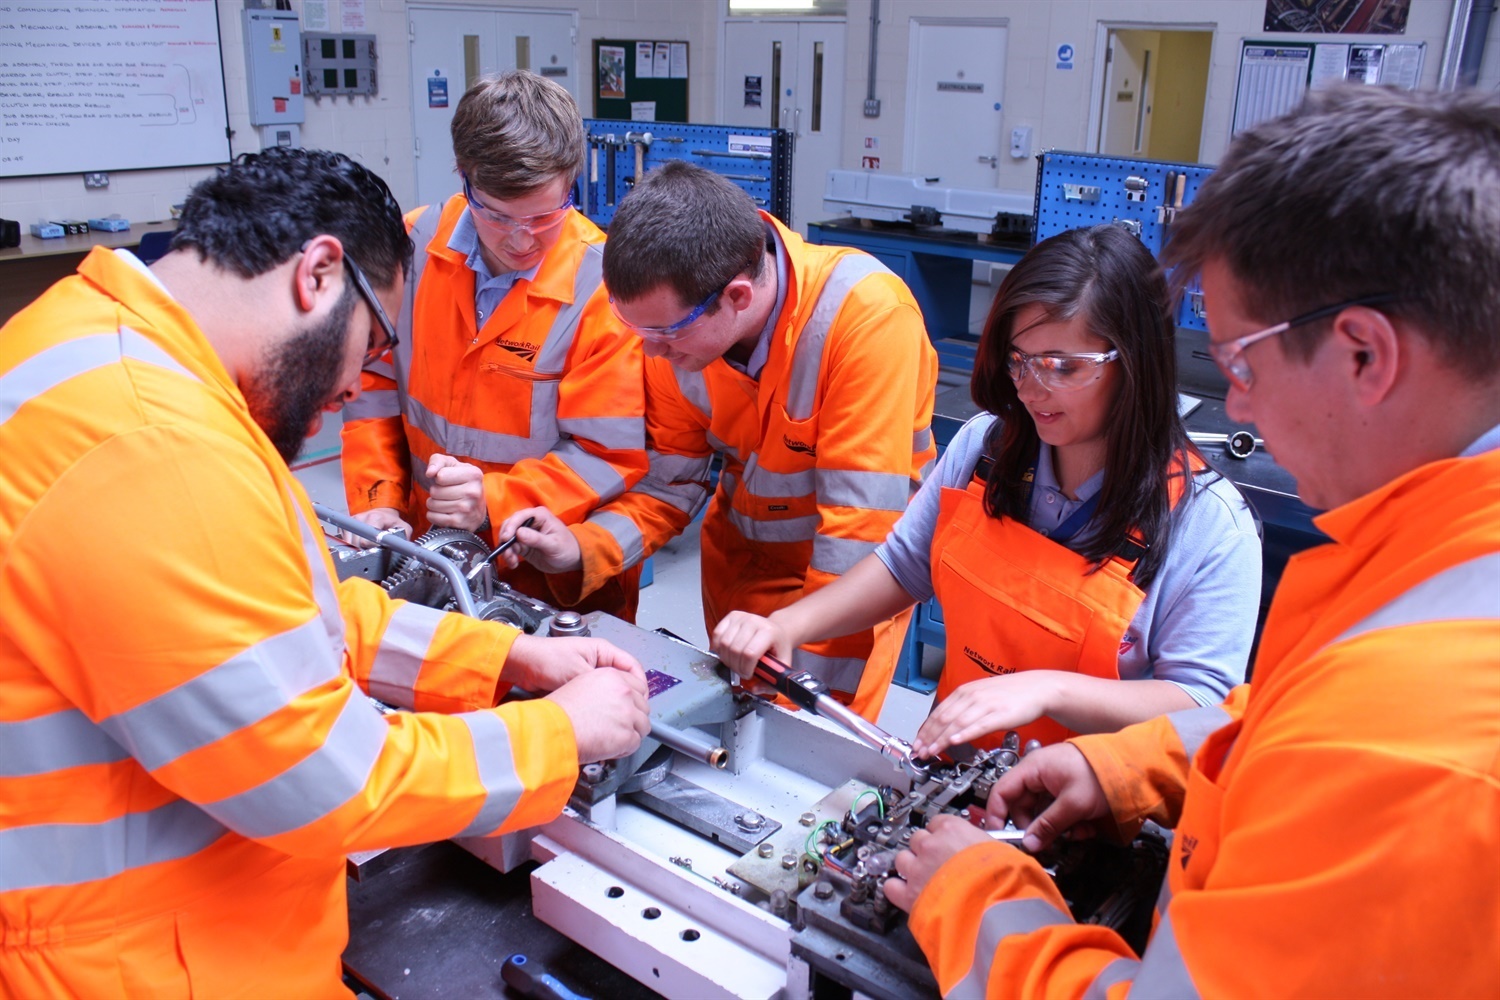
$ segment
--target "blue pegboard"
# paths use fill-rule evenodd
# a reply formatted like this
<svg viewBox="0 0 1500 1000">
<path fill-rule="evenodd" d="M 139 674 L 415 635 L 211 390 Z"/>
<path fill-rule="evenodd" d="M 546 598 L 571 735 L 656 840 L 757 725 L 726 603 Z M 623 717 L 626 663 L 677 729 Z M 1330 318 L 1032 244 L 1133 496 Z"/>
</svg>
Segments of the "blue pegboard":
<svg viewBox="0 0 1500 1000">
<path fill-rule="evenodd" d="M 792 147 L 791 132 L 781 129 L 599 119 L 583 119 L 588 146 L 575 200 L 587 216 L 602 228 L 607 228 L 621 199 L 632 189 L 636 180 L 636 138 L 649 132 L 652 141 L 641 145 L 642 169 L 645 173 L 671 160 L 686 160 L 723 175 L 747 192 L 757 205 L 786 223 L 790 216 Z"/>
<path fill-rule="evenodd" d="M 1035 239 L 1039 241 L 1066 230 L 1113 222 L 1126 224 L 1153 254 L 1159 256 L 1174 213 L 1191 202 L 1203 180 L 1213 171 L 1210 166 L 1066 152 L 1048 151 L 1040 155 L 1035 210 Z M 1176 320 L 1178 327 L 1206 331 L 1200 288 L 1195 281 L 1187 290 Z M 1183 177 L 1181 198 L 1166 189 L 1170 175 L 1175 189 L 1177 176 Z M 1134 178 L 1135 192 L 1127 186 L 1127 180 Z"/>
</svg>

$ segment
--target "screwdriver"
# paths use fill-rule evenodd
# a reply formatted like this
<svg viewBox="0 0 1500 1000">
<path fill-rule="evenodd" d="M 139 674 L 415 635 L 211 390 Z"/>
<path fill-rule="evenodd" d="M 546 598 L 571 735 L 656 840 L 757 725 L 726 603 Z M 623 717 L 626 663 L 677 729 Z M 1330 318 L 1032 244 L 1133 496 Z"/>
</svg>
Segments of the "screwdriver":
<svg viewBox="0 0 1500 1000">
<path fill-rule="evenodd" d="M 520 528 L 534 528 L 536 522 L 534 517 L 528 517 L 518 528 L 516 533 L 509 539 L 498 546 L 471 569 L 467 575 L 466 580 L 472 582 L 481 573 L 483 569 L 517 542 Z"/>
</svg>

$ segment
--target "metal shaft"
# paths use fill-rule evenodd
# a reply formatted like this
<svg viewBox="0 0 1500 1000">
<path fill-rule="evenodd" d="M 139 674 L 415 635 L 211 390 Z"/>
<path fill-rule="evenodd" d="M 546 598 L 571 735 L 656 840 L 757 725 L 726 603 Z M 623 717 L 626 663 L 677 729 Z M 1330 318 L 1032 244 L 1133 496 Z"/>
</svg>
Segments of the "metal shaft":
<svg viewBox="0 0 1500 1000">
<path fill-rule="evenodd" d="M 467 616 L 476 617 L 476 610 L 470 590 L 458 567 L 445 557 L 411 542 L 398 532 L 390 530 L 380 531 L 360 521 L 314 502 L 313 509 L 320 519 L 351 534 L 418 561 L 441 572 L 447 580 L 459 610 Z"/>
<path fill-rule="evenodd" d="M 652 725 L 649 737 L 675 750 L 718 769 L 723 769 L 728 761 L 728 752 L 726 748 L 696 732 L 679 728 L 657 720 Z"/>
</svg>

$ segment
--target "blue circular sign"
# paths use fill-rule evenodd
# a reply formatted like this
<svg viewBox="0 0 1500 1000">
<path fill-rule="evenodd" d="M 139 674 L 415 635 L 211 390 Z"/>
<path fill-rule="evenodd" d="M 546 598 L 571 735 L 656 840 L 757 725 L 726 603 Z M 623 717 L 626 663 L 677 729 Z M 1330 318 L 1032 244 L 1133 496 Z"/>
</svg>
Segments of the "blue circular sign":
<svg viewBox="0 0 1500 1000">
<path fill-rule="evenodd" d="M 1071 62 L 1074 57 L 1074 48 L 1069 44 L 1063 44 L 1058 47 L 1057 54 L 1057 58 L 1059 62 Z"/>
</svg>

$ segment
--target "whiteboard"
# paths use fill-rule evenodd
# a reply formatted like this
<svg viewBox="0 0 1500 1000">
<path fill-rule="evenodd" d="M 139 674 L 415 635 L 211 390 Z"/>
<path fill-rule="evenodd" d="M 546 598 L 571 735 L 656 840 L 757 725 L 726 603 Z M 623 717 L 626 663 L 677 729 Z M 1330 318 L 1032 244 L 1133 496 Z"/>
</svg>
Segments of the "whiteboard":
<svg viewBox="0 0 1500 1000">
<path fill-rule="evenodd" d="M 222 164 L 229 160 L 228 119 L 215 0 L 0 0 L 0 177 Z"/>
</svg>

